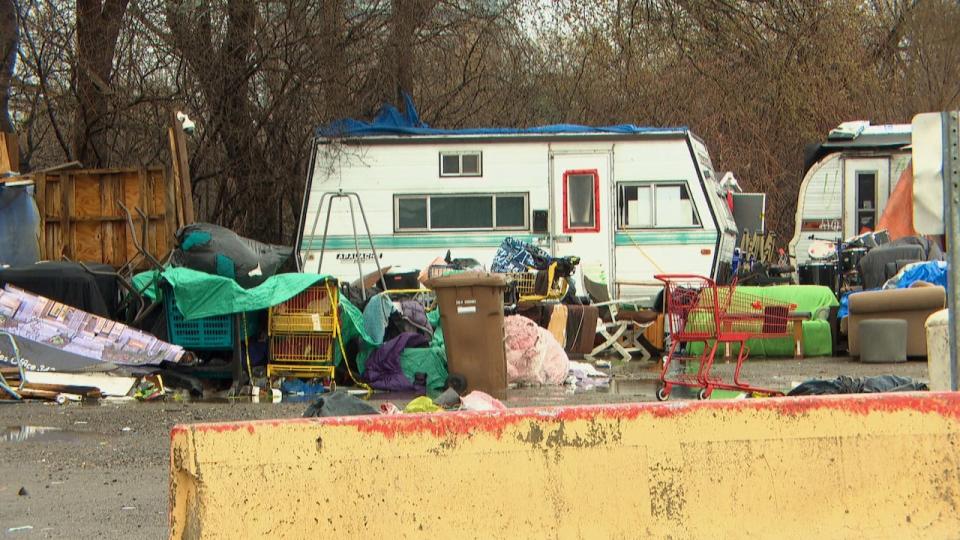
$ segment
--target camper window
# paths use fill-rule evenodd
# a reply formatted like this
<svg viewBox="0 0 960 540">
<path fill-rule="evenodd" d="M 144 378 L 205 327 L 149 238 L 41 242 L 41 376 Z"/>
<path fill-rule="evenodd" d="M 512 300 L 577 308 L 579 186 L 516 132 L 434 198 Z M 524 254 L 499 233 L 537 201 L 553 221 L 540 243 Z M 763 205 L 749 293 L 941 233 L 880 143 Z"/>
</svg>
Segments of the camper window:
<svg viewBox="0 0 960 540">
<path fill-rule="evenodd" d="M 442 195 L 407 195 L 395 197 L 395 228 L 396 232 L 470 230 L 524 230 L 528 228 L 527 221 L 528 194 L 446 194 Z"/>
<path fill-rule="evenodd" d="M 876 225 L 876 213 L 877 171 L 856 171 L 857 187 L 857 220 L 858 228 L 856 235 L 869 230 L 874 230 Z"/>
<path fill-rule="evenodd" d="M 597 200 L 599 189 L 599 178 L 597 170 L 582 170 L 578 171 L 565 171 L 564 176 L 563 190 L 564 204 L 564 232 L 594 232 L 599 231 L 599 216 Z"/>
<path fill-rule="evenodd" d="M 661 183 L 621 183 L 618 187 L 618 220 L 621 229 L 697 227 L 701 224 L 687 185 L 681 182 L 663 182 Z"/>
<path fill-rule="evenodd" d="M 440 152 L 440 176 L 482 176 L 482 152 Z"/>
</svg>

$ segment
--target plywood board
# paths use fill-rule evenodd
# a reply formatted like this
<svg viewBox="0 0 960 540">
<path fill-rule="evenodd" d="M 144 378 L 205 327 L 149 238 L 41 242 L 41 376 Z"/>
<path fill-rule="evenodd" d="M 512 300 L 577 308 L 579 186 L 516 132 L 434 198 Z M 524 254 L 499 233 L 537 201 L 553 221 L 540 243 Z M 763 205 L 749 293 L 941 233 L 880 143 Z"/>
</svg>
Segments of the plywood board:
<svg viewBox="0 0 960 540">
<path fill-rule="evenodd" d="M 133 234 L 130 229 L 124 212 L 117 203 L 122 202 L 133 215 L 137 241 L 141 239 L 142 221 L 137 208 L 147 215 L 148 238 L 144 248 L 157 259 L 164 257 L 173 245 L 173 234 L 183 224 L 170 221 L 176 216 L 175 201 L 168 197 L 172 187 L 171 179 L 164 168 L 134 168 L 128 169 L 75 170 L 36 174 L 38 206 L 43 214 L 44 234 L 44 258 L 57 260 L 63 257 L 86 262 L 99 262 L 121 267 L 137 255 Z"/>
</svg>

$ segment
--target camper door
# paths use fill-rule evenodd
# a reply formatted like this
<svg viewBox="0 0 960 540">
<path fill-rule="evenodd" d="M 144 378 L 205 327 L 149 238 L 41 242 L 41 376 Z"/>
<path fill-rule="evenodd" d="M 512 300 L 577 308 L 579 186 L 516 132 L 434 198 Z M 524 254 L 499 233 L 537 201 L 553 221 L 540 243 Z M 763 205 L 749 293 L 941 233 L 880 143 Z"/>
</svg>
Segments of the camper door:
<svg viewBox="0 0 960 540">
<path fill-rule="evenodd" d="M 875 230 L 883 209 L 889 196 L 889 187 L 890 163 L 888 158 L 847 158 L 844 165 L 844 237 L 849 238 L 867 230 Z"/>
<path fill-rule="evenodd" d="M 607 269 L 611 267 L 610 189 L 610 153 L 567 153 L 551 152 L 553 208 L 552 227 L 552 251 L 555 256 L 575 255 L 581 257 L 581 267 L 601 267 Z M 580 277 L 583 273 L 579 270 L 574 279 L 579 292 L 584 291 Z"/>
</svg>

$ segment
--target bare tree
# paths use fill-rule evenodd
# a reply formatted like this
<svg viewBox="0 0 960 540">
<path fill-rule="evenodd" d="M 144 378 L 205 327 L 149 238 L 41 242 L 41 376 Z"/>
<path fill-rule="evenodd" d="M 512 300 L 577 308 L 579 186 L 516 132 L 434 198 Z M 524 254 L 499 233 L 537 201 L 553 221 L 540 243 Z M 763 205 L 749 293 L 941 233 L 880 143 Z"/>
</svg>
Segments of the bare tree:
<svg viewBox="0 0 960 540">
<path fill-rule="evenodd" d="M 105 138 L 111 126 L 110 111 L 110 101 L 114 94 L 111 85 L 114 55 L 128 0 L 76 0 L 76 29 L 77 56 L 73 74 L 75 91 L 77 96 L 77 108 L 74 122 L 73 157 L 90 167 L 105 166 L 111 161 Z"/>
<path fill-rule="evenodd" d="M 19 29 L 16 9 L 12 0 L 0 0 L 0 131 L 9 132 L 14 131 L 9 109 L 9 103 L 12 81 L 18 52 L 19 36 Z"/>
<path fill-rule="evenodd" d="M 747 187 L 769 193 L 771 225 L 782 235 L 791 231 L 804 147 L 844 119 L 904 122 L 918 111 L 960 106 L 960 6 L 954 1 L 871 0 L 864 2 L 717 0 L 556 0 L 547 4 L 536 0 L 222 0 L 211 2 L 173 0 L 77 0 L 76 5 L 42 0 L 17 1 L 20 45 L 9 97 L 26 167 L 52 165 L 79 157 L 88 165 L 167 162 L 164 126 L 173 107 L 189 113 L 199 126 L 188 142 L 198 217 L 266 241 L 288 241 L 294 232 L 315 127 L 343 117 L 370 117 L 386 101 L 403 106 L 402 92 L 413 94 L 423 120 L 440 127 L 517 126 L 555 122 L 598 124 L 621 123 L 691 126 L 709 142 L 717 168 L 734 170 Z"/>
</svg>

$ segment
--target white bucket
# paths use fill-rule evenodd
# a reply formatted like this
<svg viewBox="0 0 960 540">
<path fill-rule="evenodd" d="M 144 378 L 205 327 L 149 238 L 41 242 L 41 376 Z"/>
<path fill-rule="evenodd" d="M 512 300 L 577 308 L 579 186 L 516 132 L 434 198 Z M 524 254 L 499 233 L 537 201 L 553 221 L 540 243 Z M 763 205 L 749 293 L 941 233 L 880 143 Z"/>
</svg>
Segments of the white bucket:
<svg viewBox="0 0 960 540">
<path fill-rule="evenodd" d="M 929 387 L 931 391 L 950 391 L 950 354 L 949 331 L 949 309 L 943 309 L 932 314 L 927 320 L 925 324 L 928 359 L 928 369 Z"/>
</svg>

